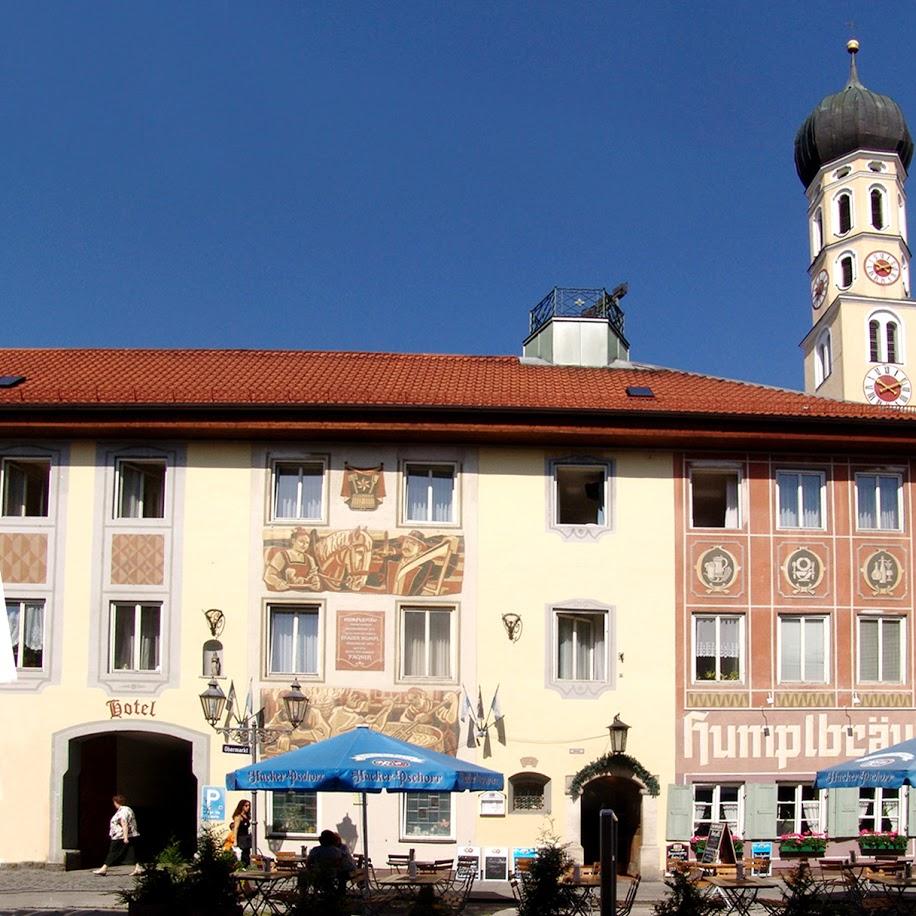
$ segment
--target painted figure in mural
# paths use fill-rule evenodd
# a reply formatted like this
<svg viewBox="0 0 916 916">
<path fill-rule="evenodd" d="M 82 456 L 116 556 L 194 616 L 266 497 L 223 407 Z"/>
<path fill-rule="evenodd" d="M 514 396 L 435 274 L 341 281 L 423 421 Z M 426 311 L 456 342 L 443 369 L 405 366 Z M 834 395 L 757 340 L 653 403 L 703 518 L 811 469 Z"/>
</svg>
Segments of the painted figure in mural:
<svg viewBox="0 0 916 916">
<path fill-rule="evenodd" d="M 271 590 L 284 591 L 291 589 L 299 589 L 317 591 L 321 589 L 316 562 L 311 554 L 311 539 L 308 531 L 303 528 L 296 528 L 291 532 L 288 548 L 272 547 L 267 552 L 264 580 Z"/>
<path fill-rule="evenodd" d="M 385 726 L 394 706 L 395 698 L 388 694 L 383 698 L 381 705 L 372 712 L 368 695 L 363 691 L 347 689 L 342 694 L 338 705 L 333 708 L 328 719 L 328 723 L 334 734 L 340 734 L 354 728 L 359 724 L 366 724 L 380 731 L 386 731 Z"/>
<path fill-rule="evenodd" d="M 116 794 L 112 799 L 115 808 L 115 812 L 110 821 L 109 827 L 110 847 L 104 864 L 94 874 L 102 876 L 107 874 L 109 868 L 122 864 L 131 864 L 135 866 L 131 874 L 136 875 L 142 871 L 137 863 L 136 846 L 139 836 L 136 818 L 134 812 L 127 804 L 125 796 Z"/>
<path fill-rule="evenodd" d="M 314 552 L 318 565 L 321 584 L 325 590 L 336 591 L 361 591 L 365 586 L 372 562 L 373 540 L 368 531 L 362 527 L 357 529 L 337 531 L 318 539 L 314 547 Z"/>
<path fill-rule="evenodd" d="M 419 531 L 412 531 L 401 538 L 401 557 L 395 572 L 392 594 L 402 595 L 441 595 L 443 581 L 449 569 L 449 564 L 454 546 L 451 538 L 442 538 L 440 543 L 431 546 Z"/>
</svg>

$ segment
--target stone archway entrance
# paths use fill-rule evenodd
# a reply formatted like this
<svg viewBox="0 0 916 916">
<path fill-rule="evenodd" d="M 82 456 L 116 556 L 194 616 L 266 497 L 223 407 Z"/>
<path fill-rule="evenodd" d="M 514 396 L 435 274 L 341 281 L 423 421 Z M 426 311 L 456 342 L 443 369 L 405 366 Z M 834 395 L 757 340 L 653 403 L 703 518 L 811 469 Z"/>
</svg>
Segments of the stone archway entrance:
<svg viewBox="0 0 916 916">
<path fill-rule="evenodd" d="M 580 802 L 580 838 L 585 863 L 599 861 L 600 846 L 599 827 L 601 809 L 612 808 L 618 820 L 618 874 L 639 871 L 639 850 L 634 847 L 634 841 L 641 828 L 642 804 L 642 785 L 625 776 L 607 775 L 592 780 L 584 787 Z"/>
<path fill-rule="evenodd" d="M 107 825 L 113 811 L 111 795 L 123 793 L 136 813 L 141 836 L 141 857 L 151 858 L 175 837 L 189 852 L 193 845 L 197 828 L 197 781 L 192 768 L 192 742 L 168 734 L 142 731 L 117 730 L 97 732 L 70 738 L 67 744 L 67 765 L 62 777 L 62 807 L 61 836 L 63 849 L 79 849 L 82 868 L 97 866 L 104 860 L 108 848 Z"/>
</svg>

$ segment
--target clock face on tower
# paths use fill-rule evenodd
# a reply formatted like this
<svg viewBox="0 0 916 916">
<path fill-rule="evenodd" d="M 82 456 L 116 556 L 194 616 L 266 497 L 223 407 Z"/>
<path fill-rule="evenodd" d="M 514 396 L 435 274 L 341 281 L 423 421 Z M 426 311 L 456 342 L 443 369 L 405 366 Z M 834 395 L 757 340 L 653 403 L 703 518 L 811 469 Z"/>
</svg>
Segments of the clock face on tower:
<svg viewBox="0 0 916 916">
<path fill-rule="evenodd" d="M 907 404 L 910 399 L 912 392 L 911 383 L 904 371 L 896 365 L 884 364 L 873 367 L 866 375 L 864 381 L 864 392 L 868 402 L 875 405 L 896 405 L 901 406 Z"/>
<path fill-rule="evenodd" d="M 827 293 L 829 278 L 826 270 L 821 270 L 813 280 L 811 289 L 812 305 L 814 309 L 818 309 L 824 303 Z"/>
<path fill-rule="evenodd" d="M 900 277 L 900 266 L 898 261 L 891 253 L 884 251 L 874 251 L 867 256 L 864 263 L 866 274 L 870 280 L 880 285 L 888 285 L 893 283 Z"/>
</svg>

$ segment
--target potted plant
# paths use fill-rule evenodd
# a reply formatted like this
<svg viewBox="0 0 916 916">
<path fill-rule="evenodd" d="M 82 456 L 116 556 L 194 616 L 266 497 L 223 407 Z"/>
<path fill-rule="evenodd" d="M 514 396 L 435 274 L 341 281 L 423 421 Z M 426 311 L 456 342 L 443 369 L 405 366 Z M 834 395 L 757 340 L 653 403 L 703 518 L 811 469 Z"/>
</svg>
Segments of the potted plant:
<svg viewBox="0 0 916 916">
<path fill-rule="evenodd" d="M 827 842 L 827 837 L 825 833 L 804 832 L 806 833 L 790 833 L 782 834 L 779 838 L 779 850 L 781 856 L 819 856 L 825 853 Z"/>
<path fill-rule="evenodd" d="M 198 835 L 194 857 L 190 861 L 183 856 L 177 842 L 170 843 L 135 879 L 132 887 L 118 894 L 120 902 L 127 904 L 129 913 L 135 916 L 194 916 L 206 914 L 229 914 L 240 913 L 241 909 L 232 874 L 237 866 L 237 861 L 233 852 L 223 850 L 221 841 L 209 827 Z"/>
<path fill-rule="evenodd" d="M 537 856 L 531 861 L 527 870 L 521 873 L 521 901 L 518 906 L 518 916 L 563 916 L 570 910 L 572 903 L 569 888 L 563 886 L 561 879 L 574 865 L 564 846 L 559 845 L 559 836 L 553 835 L 549 826 L 541 835 Z"/>
<path fill-rule="evenodd" d="M 866 854 L 872 854 L 876 852 L 905 852 L 907 848 L 908 838 L 900 835 L 895 831 L 874 831 L 862 830 L 858 838 L 859 850 Z"/>
</svg>

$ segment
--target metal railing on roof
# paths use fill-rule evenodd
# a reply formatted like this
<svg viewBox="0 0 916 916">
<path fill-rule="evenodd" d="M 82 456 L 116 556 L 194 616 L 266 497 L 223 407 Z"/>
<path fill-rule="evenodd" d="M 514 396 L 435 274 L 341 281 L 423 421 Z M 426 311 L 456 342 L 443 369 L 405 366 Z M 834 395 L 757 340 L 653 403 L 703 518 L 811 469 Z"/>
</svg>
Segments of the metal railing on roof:
<svg viewBox="0 0 916 916">
<path fill-rule="evenodd" d="M 609 293 L 605 288 L 553 288 L 530 312 L 530 333 L 534 332 L 553 317 L 600 318 L 608 320 L 613 328 L 622 336 L 624 335 L 624 314 L 619 305 L 619 300 L 628 292 L 628 284 L 622 283 Z"/>
</svg>

